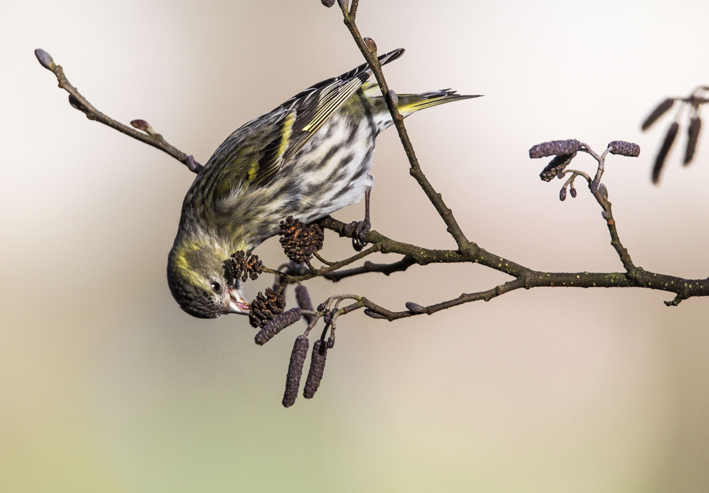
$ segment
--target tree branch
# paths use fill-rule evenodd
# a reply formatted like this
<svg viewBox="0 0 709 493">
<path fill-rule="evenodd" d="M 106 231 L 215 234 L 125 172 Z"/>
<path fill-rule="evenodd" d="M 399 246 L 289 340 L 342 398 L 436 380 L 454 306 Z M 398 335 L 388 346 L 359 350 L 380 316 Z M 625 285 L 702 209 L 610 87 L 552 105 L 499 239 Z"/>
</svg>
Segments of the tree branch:
<svg viewBox="0 0 709 493">
<path fill-rule="evenodd" d="M 69 93 L 69 103 L 76 109 L 84 113 L 89 120 L 93 120 L 108 126 L 122 133 L 156 148 L 166 153 L 184 164 L 193 172 L 198 172 L 202 167 L 191 155 L 187 155 L 167 142 L 160 134 L 155 132 L 149 124 L 143 120 L 135 120 L 131 123 L 137 128 L 132 128 L 107 116 L 96 108 L 70 83 L 63 70 L 62 66 L 56 64 L 48 53 L 41 49 L 36 49 L 35 55 L 42 66 L 53 73 L 57 79 L 58 86 Z"/>
<path fill-rule="evenodd" d="M 410 174 L 419 184 L 447 226 L 447 230 L 457 243 L 459 251 L 473 250 L 477 249 L 477 245 L 467 239 L 450 209 L 445 203 L 441 194 L 437 192 L 428 180 L 421 168 L 403 120 L 403 116 L 399 112 L 395 100 L 395 93 L 389 89 L 376 54 L 371 52 L 360 32 L 355 21 L 355 17 L 349 13 L 344 1 L 339 3 L 343 14 L 344 22 L 350 32 L 362 54 L 371 68 L 386 102 L 410 164 Z M 356 9 L 356 3 L 353 3 L 353 9 Z"/>
</svg>

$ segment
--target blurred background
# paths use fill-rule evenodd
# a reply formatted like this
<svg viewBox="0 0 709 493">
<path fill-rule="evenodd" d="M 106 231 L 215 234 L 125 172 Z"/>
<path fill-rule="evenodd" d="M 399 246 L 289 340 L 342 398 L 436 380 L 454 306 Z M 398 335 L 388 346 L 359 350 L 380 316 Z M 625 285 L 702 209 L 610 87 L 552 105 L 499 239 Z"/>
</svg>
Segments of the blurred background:
<svg viewBox="0 0 709 493">
<path fill-rule="evenodd" d="M 285 410 L 280 404 L 291 345 L 304 326 L 293 326 L 264 347 L 256 347 L 248 320 L 233 315 L 209 322 L 188 317 L 173 301 L 165 279 L 166 257 L 176 233 L 182 199 L 194 175 L 171 157 L 85 118 L 68 105 L 52 74 L 39 66 L 32 50 L 44 47 L 93 105 L 122 122 L 145 118 L 173 144 L 204 162 L 230 132 L 312 84 L 350 69 L 363 61 L 335 8 L 325 9 L 318 0 L 148 1 L 27 0 L 3 2 L 0 35 L 3 163 L 0 184 L 0 445 L 0 492 L 462 491 L 503 492 L 695 492 L 709 489 L 709 299 L 691 299 L 672 309 L 662 303 L 673 295 L 637 289 L 607 290 L 536 289 L 397 323 L 371 320 L 359 313 L 340 319 L 337 345 L 330 353 L 323 383 L 315 398 Z M 616 138 L 641 145 L 640 158 L 609 157 L 605 178 L 621 236 L 637 264 L 657 272 L 689 277 L 707 277 L 709 136 L 703 136 L 694 165 L 682 170 L 684 126 L 658 188 L 650 183 L 650 168 L 671 116 L 643 135 L 638 126 L 665 96 L 684 96 L 709 79 L 706 61 L 697 56 L 705 46 L 709 3 L 704 1 L 482 2 L 463 0 L 362 0 L 358 20 L 362 33 L 376 40 L 381 52 L 404 46 L 408 53 L 385 71 L 398 93 L 448 88 L 485 97 L 428 110 L 406 121 L 425 172 L 450 205 L 468 236 L 486 249 L 533 268 L 556 271 L 621 271 L 596 202 L 581 188 L 577 199 L 558 202 L 559 182 L 542 183 L 537 176 L 547 160 L 529 160 L 527 149 L 542 141 L 577 137 L 599 151 Z M 394 238 L 433 248 L 454 248 L 441 220 L 413 180 L 395 131 L 381 135 L 374 160 L 373 227 Z M 508 278 L 475 265 L 414 267 L 397 275 L 308 284 L 316 302 L 333 293 L 356 292 L 397 310 L 407 301 L 432 303 L 493 286 Z M 334 260 L 352 254 L 350 243 L 328 234 L 323 255 Z M 256 251 L 272 267 L 284 258 L 273 238 Z M 335 215 L 346 222 L 363 216 L 360 203 Z M 272 282 L 265 275 L 245 288 L 249 298 Z M 592 172 L 593 160 L 581 155 L 574 165 Z"/>
</svg>

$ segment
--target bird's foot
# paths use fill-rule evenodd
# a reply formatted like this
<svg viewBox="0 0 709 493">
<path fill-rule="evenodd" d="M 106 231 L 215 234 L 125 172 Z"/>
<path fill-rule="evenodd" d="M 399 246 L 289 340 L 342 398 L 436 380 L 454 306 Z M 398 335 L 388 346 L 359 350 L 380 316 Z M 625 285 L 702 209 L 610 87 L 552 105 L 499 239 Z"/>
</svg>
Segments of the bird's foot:
<svg viewBox="0 0 709 493">
<path fill-rule="evenodd" d="M 354 221 L 344 226 L 344 231 L 347 236 L 352 235 L 352 245 L 355 250 L 360 251 L 366 246 L 367 242 L 365 238 L 367 233 L 371 230 L 371 223 L 369 219 L 366 219 L 362 221 Z"/>
</svg>

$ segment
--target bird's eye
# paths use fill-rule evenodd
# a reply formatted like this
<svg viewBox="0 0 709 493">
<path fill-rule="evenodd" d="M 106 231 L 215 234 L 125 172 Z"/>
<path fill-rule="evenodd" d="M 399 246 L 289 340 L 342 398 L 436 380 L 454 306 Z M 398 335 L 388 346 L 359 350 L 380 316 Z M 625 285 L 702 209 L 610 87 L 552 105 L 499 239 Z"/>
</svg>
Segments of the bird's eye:
<svg viewBox="0 0 709 493">
<path fill-rule="evenodd" d="M 214 281 L 211 285 L 212 289 L 217 293 L 220 293 L 222 288 L 221 284 L 218 282 Z"/>
</svg>

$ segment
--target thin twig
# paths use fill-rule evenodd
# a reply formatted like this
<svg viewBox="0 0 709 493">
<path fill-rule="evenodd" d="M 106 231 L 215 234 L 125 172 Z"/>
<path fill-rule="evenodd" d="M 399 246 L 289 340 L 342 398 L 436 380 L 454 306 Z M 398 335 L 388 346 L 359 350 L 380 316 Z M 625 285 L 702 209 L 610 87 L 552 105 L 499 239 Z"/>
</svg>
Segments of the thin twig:
<svg viewBox="0 0 709 493">
<path fill-rule="evenodd" d="M 202 167 L 193 157 L 179 150 L 167 142 L 159 133 L 155 133 L 150 126 L 148 131 L 143 132 L 126 125 L 106 115 L 93 106 L 69 81 L 64 72 L 62 66 L 55 64 L 50 55 L 45 51 L 38 48 L 35 53 L 41 65 L 54 74 L 58 82 L 58 86 L 69 93 L 71 105 L 85 114 L 88 119 L 99 122 L 133 138 L 152 146 L 166 153 L 184 164 L 193 172 L 198 172 Z"/>
<path fill-rule="evenodd" d="M 391 97 L 387 97 L 389 89 L 378 60 L 369 50 L 356 24 L 354 16 L 350 15 L 345 7 L 341 5 L 345 24 L 350 32 L 362 54 L 371 68 L 382 92 L 410 164 L 410 173 L 419 184 L 445 223 L 448 231 L 456 242 L 461 252 L 471 249 L 476 249 L 477 245 L 467 239 L 450 209 L 445 203 L 441 194 L 436 191 L 422 171 L 403 121 L 403 117 L 399 112 Z"/>
</svg>

